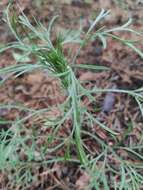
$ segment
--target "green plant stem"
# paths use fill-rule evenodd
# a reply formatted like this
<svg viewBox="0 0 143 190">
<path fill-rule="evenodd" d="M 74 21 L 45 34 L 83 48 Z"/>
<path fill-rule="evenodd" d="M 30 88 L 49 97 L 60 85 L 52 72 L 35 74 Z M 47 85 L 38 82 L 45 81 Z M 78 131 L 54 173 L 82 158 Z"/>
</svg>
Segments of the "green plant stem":
<svg viewBox="0 0 143 190">
<path fill-rule="evenodd" d="M 71 105 L 73 109 L 72 110 L 72 114 L 73 124 L 75 139 L 76 144 L 79 158 L 82 164 L 87 165 L 88 160 L 82 144 L 81 133 L 81 114 L 80 105 L 80 101 L 78 97 L 78 92 L 77 85 L 76 81 L 77 82 L 76 78 L 72 70 L 71 70 L 70 74 L 71 78 L 71 88 L 68 89 L 70 89 L 69 93 L 71 94 Z"/>
</svg>

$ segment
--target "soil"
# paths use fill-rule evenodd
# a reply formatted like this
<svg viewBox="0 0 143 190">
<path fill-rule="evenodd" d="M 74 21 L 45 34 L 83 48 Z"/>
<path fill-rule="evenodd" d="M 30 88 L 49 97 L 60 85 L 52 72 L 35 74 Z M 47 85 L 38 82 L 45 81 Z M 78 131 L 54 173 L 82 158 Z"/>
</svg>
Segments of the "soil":
<svg viewBox="0 0 143 190">
<path fill-rule="evenodd" d="M 57 29 L 63 28 L 78 29 L 80 19 L 82 19 L 86 29 L 89 25 L 90 21 L 102 8 L 111 10 L 111 16 L 104 20 L 101 24 L 105 25 L 109 28 L 113 26 L 117 26 L 123 24 L 131 14 L 133 18 L 133 23 L 132 28 L 139 30 L 143 30 L 142 9 L 143 5 L 135 3 L 135 1 L 128 1 L 128 7 L 121 7 L 111 0 L 93 0 L 89 1 L 75 0 L 40 0 L 21 0 L 20 5 L 24 13 L 32 20 L 32 15 L 46 25 L 54 15 L 60 15 L 56 25 Z M 143 84 L 143 60 L 132 50 L 110 39 L 109 38 L 107 47 L 104 51 L 100 42 L 96 41 L 90 43 L 82 50 L 80 55 L 77 60 L 77 64 L 90 64 L 110 67 L 110 71 L 94 72 L 87 70 L 80 70 L 77 74 L 78 78 L 82 81 L 90 80 L 86 85 L 88 89 L 95 85 L 100 88 L 133 89 L 141 88 Z M 90 111 L 93 112 L 96 117 L 110 128 L 113 129 L 119 133 L 118 140 L 126 146 L 131 142 L 135 145 L 137 145 L 142 135 L 142 127 L 143 121 L 137 104 L 131 97 L 125 94 L 117 93 L 95 94 L 96 103 L 91 105 L 86 99 L 82 102 L 89 107 Z M 16 103 L 26 106 L 31 109 L 43 109 L 53 105 L 57 105 L 65 100 L 58 82 L 55 78 L 52 78 L 42 71 L 21 75 L 18 79 L 12 78 L 6 81 L 5 85 L 0 88 L 0 104 L 5 103 L 9 104 Z M 29 183 L 29 186 L 24 188 L 27 190 L 48 190 L 52 189 L 57 190 L 64 189 L 66 190 L 85 189 L 89 182 L 90 178 L 86 172 L 79 166 L 79 163 L 64 163 L 62 162 L 46 164 L 41 164 L 37 157 L 37 161 L 30 162 L 32 174 L 36 176 L 38 180 Z M 27 120 L 23 129 L 23 135 L 31 136 L 35 132 L 41 137 L 36 140 L 36 147 L 35 154 L 39 153 L 38 151 L 43 144 L 47 142 L 45 137 L 49 135 L 50 129 L 43 128 L 43 123 L 48 116 L 53 117 L 60 115 L 59 109 L 56 109 L 51 112 L 47 112 L 42 115 Z M 14 38 L 7 25 L 2 19 L 4 16 L 4 10 L 8 4 L 8 0 L 2 0 L 0 3 L 0 44 L 4 44 L 14 40 Z M 20 189 L 21 187 L 15 184 L 11 184 L 9 172 L 15 177 L 17 171 L 10 171 L 9 170 L 0 173 L 0 189 L 6 190 L 11 189 Z M 26 115 L 25 111 L 19 111 L 16 109 L 4 109 L 0 108 L 0 117 L 12 120 Z M 0 55 L 0 67 L 5 67 L 14 64 L 15 61 L 12 55 L 13 50 L 9 50 Z M 101 130 L 96 124 L 91 131 L 94 133 L 96 132 L 101 139 L 112 146 L 114 143 L 105 131 Z M 102 148 L 96 143 L 87 138 L 87 147 L 89 147 L 92 155 L 98 155 Z M 67 137 L 71 130 L 71 125 L 69 121 L 64 124 L 64 128 L 61 128 L 59 133 L 60 137 Z M 47 155 L 46 159 L 50 159 L 54 156 L 61 156 L 65 154 L 66 145 L 52 155 Z M 135 159 L 131 159 L 128 153 L 119 151 L 118 154 L 132 162 L 139 162 Z M 125 131 L 130 123 L 136 125 L 128 135 L 124 136 Z M 128 35 L 125 33 L 121 33 L 120 37 L 137 40 L 136 35 Z M 19 150 L 20 159 L 26 162 L 27 158 L 23 151 Z M 72 146 L 70 152 L 74 159 L 76 156 L 76 148 Z M 11 126 L 3 124 L 0 128 L 6 130 Z M 143 44 L 139 42 L 138 47 L 143 49 Z M 118 163 L 111 158 L 111 162 L 115 163 L 118 168 Z M 31 139 L 29 137 L 27 144 L 30 144 Z M 58 140 L 53 144 L 59 144 Z M 49 169 L 55 171 L 50 173 Z M 86 121 L 83 127 L 86 128 Z M 2 74 L 1 79 L 5 78 Z M 98 108 L 95 112 L 95 107 Z M 77 47 L 73 46 L 73 49 Z"/>
</svg>

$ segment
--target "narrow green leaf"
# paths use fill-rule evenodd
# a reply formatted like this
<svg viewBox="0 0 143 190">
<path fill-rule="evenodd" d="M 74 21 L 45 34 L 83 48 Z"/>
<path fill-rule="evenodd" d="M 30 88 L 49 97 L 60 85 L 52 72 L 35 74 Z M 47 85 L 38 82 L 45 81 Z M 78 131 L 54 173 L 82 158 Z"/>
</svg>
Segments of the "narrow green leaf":
<svg viewBox="0 0 143 190">
<path fill-rule="evenodd" d="M 88 69 L 101 71 L 104 70 L 110 70 L 110 68 L 104 66 L 100 66 L 87 64 L 73 64 L 72 67 L 82 69 Z"/>
</svg>

